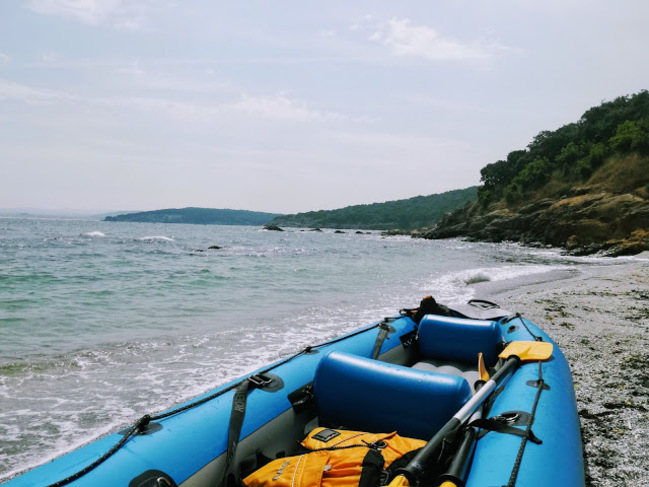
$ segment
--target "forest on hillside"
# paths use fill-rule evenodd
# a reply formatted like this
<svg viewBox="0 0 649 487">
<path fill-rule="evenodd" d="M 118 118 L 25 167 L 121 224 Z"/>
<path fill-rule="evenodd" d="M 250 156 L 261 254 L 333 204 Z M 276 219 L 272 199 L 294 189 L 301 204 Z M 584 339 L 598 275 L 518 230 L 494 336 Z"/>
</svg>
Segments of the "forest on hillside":
<svg viewBox="0 0 649 487">
<path fill-rule="evenodd" d="M 577 122 L 564 125 L 555 131 L 541 131 L 525 149 L 510 152 L 506 158 L 490 164 L 481 170 L 481 181 L 483 185 L 478 192 L 478 198 L 483 207 L 502 199 L 509 205 L 516 205 L 532 198 L 541 196 L 557 198 L 586 181 L 610 158 L 634 154 L 641 156 L 649 156 L 649 92 L 644 90 L 636 94 L 620 97 L 587 110 Z"/>
<path fill-rule="evenodd" d="M 274 225 L 310 228 L 314 227 L 348 229 L 364 229 L 387 230 L 393 229 L 412 230 L 433 225 L 446 214 L 461 207 L 477 198 L 477 186 L 464 189 L 449 191 L 444 193 L 425 196 L 419 196 L 407 199 L 373 204 L 356 205 L 334 210 L 323 210 L 280 216 L 271 221 Z"/>
<path fill-rule="evenodd" d="M 478 200 L 446 216 L 433 228 L 417 235 L 426 238 L 450 238 L 461 237 L 490 242 L 513 241 L 529 244 L 562 247 L 574 254 L 583 255 L 602 252 L 606 255 L 633 255 L 649 250 L 649 92 L 642 91 L 634 95 L 622 96 L 587 110 L 577 122 L 565 125 L 556 130 L 540 132 L 525 149 L 510 152 L 506 159 L 488 165 L 481 170 L 482 185 L 478 190 Z"/>
<path fill-rule="evenodd" d="M 273 213 L 267 213 L 242 210 L 198 208 L 189 207 L 191 208 L 171 209 L 165 209 L 131 213 L 114 216 L 107 216 L 104 221 L 129 222 L 164 223 L 203 224 L 226 225 L 262 225 L 279 214 Z"/>
</svg>

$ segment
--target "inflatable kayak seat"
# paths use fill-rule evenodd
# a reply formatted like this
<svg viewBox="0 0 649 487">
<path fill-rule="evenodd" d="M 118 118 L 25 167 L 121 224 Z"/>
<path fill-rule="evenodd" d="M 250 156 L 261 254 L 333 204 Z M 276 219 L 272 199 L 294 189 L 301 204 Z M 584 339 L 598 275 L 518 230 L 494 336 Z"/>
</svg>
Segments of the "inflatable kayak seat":
<svg viewBox="0 0 649 487">
<path fill-rule="evenodd" d="M 419 349 L 423 359 L 446 359 L 476 366 L 478 361 L 478 353 L 482 352 L 484 360 L 487 366 L 494 366 L 497 362 L 503 338 L 500 326 L 494 321 L 477 320 L 433 315 L 427 315 L 420 321 L 419 332 Z"/>
<path fill-rule="evenodd" d="M 396 431 L 398 435 L 428 440 L 459 410 L 472 395 L 471 388 L 463 377 L 414 369 L 399 365 L 382 362 L 342 352 L 332 351 L 321 359 L 316 369 L 314 381 L 314 397 L 321 424 L 338 426 L 367 432 L 389 432 Z"/>
</svg>

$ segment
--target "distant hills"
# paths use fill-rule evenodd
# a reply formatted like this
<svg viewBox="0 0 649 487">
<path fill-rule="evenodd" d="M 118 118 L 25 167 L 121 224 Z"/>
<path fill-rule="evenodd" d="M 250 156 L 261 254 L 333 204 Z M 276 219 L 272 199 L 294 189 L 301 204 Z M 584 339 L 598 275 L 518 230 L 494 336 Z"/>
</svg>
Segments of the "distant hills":
<svg viewBox="0 0 649 487">
<path fill-rule="evenodd" d="M 467 237 L 474 240 L 507 241 L 563 247 L 574 253 L 582 254 L 604 252 L 610 255 L 635 254 L 649 249 L 649 92 L 644 90 L 634 95 L 620 97 L 587 110 L 578 121 L 563 126 L 553 131 L 541 131 L 525 149 L 510 152 L 505 159 L 487 165 L 481 171 L 483 185 L 478 189 L 478 199 L 444 218 L 431 230 L 422 234 L 428 238 Z"/>
<path fill-rule="evenodd" d="M 105 217 L 103 221 L 124 222 L 175 223 L 194 224 L 231 225 L 246 225 L 255 226 L 262 225 L 281 215 L 276 213 L 257 212 L 245 210 L 217 209 L 198 208 L 188 207 L 190 208 L 172 209 L 165 209 L 150 211 L 131 213 Z"/>
<path fill-rule="evenodd" d="M 116 215 L 123 212 L 110 212 L 103 210 L 57 209 L 27 207 L 23 208 L 0 208 L 0 216 L 26 217 L 37 218 L 53 218 L 101 220 L 108 216 Z"/>
<path fill-rule="evenodd" d="M 374 230 L 413 230 L 433 225 L 446 214 L 461 207 L 477 198 L 477 186 L 428 196 L 418 196 L 409 199 L 363 205 L 350 206 L 340 209 L 315 211 L 288 215 L 240 210 L 196 208 L 168 209 L 131 213 L 105 217 L 103 221 L 202 224 L 233 225 L 260 225 L 271 224 L 277 226 L 315 228 L 357 229 Z"/>
<path fill-rule="evenodd" d="M 390 230 L 394 229 L 411 230 L 432 226 L 446 214 L 464 206 L 468 203 L 477 199 L 477 187 L 473 187 L 426 196 L 418 196 L 409 199 L 370 204 L 349 206 L 341 209 L 316 211 L 280 216 L 273 219 L 271 223 L 278 226 L 320 228 Z"/>
</svg>

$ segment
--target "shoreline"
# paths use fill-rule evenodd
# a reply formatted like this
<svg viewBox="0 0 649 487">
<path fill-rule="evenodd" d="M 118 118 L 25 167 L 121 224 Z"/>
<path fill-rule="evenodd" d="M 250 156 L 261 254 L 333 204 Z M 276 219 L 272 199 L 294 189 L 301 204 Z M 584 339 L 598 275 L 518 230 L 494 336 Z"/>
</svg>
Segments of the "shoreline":
<svg viewBox="0 0 649 487">
<path fill-rule="evenodd" d="M 562 350 L 571 366 L 582 435 L 587 487 L 616 487 L 620 485 L 643 487 L 649 485 L 649 472 L 645 464 L 649 447 L 649 306 L 649 260 L 637 259 L 597 266 L 588 266 L 576 275 L 567 273 L 552 281 L 520 283 L 515 289 L 511 286 L 485 286 L 484 291 L 491 290 L 487 298 L 514 312 L 519 312 L 549 334 Z"/>
</svg>

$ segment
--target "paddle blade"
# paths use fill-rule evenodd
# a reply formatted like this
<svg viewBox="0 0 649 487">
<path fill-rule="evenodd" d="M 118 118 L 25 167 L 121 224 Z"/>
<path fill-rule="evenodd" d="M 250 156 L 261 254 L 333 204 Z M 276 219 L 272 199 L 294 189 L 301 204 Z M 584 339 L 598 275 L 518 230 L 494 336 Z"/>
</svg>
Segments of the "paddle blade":
<svg viewBox="0 0 649 487">
<path fill-rule="evenodd" d="M 517 356 L 522 361 L 531 361 L 546 360 L 551 357 L 553 349 L 553 345 L 547 342 L 533 341 L 518 341 L 516 342 L 511 342 L 499 356 L 501 358 L 506 359 L 512 356 Z"/>
<path fill-rule="evenodd" d="M 480 352 L 478 355 L 478 369 L 480 380 L 485 381 L 483 382 L 489 381 L 490 377 L 486 369 L 485 362 L 484 364 L 483 354 Z"/>
<path fill-rule="evenodd" d="M 388 487 L 410 487 L 409 481 L 407 479 L 404 475 L 398 475 L 389 483 Z"/>
</svg>

